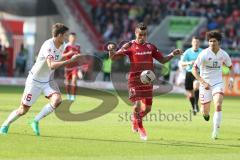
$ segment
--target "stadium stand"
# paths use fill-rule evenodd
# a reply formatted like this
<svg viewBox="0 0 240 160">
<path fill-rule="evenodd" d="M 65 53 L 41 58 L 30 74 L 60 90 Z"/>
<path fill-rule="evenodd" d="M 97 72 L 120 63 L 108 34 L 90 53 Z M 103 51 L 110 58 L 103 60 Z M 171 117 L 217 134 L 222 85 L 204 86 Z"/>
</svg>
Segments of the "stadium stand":
<svg viewBox="0 0 240 160">
<path fill-rule="evenodd" d="M 207 31 L 216 29 L 221 31 L 224 35 L 224 39 L 222 43 L 223 48 L 227 48 L 235 50 L 240 50 L 240 31 L 239 27 L 240 23 L 240 2 L 237 0 L 224 1 L 216 0 L 204 0 L 200 1 L 184 0 L 177 1 L 171 0 L 153 0 L 147 1 L 139 0 L 141 1 L 127 0 L 88 0 L 88 3 L 91 7 L 91 15 L 93 23 L 103 36 L 105 41 L 113 40 L 114 41 L 119 41 L 132 39 L 134 35 L 132 34 L 133 27 L 137 22 L 142 21 L 149 25 L 155 25 L 159 24 L 164 17 L 168 15 L 183 16 L 206 17 L 208 21 L 207 25 L 200 30 L 198 34 L 201 39 L 204 43 L 205 35 Z"/>
</svg>

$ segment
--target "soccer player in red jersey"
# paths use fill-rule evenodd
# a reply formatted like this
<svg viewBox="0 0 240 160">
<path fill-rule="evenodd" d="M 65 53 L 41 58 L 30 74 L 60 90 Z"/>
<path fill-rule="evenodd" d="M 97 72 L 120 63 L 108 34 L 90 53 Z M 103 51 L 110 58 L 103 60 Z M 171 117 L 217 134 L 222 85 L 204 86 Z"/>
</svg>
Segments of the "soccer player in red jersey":
<svg viewBox="0 0 240 160">
<path fill-rule="evenodd" d="M 76 89 L 77 77 L 79 69 L 78 68 L 76 64 L 72 63 L 65 66 L 65 86 L 67 95 L 67 99 L 74 101 L 76 96 Z M 69 42 L 66 45 L 65 50 L 63 56 L 66 60 L 71 59 L 71 57 L 75 54 L 80 54 L 80 45 L 76 44 L 76 33 L 73 33 L 73 32 L 69 34 L 69 39 L 68 37 Z"/>
<path fill-rule="evenodd" d="M 152 105 L 153 89 L 153 84 L 143 84 L 140 80 L 140 75 L 143 70 L 153 70 L 154 68 L 153 63 L 153 59 L 155 59 L 161 63 L 165 63 L 171 60 L 174 56 L 182 54 L 182 50 L 178 49 L 173 50 L 168 56 L 164 57 L 162 53 L 157 49 L 155 45 L 147 42 L 147 27 L 144 23 L 139 23 L 135 29 L 135 33 L 136 39 L 126 43 L 118 50 L 116 52 L 116 45 L 111 43 L 108 44 L 107 48 L 109 52 L 109 56 L 112 60 L 116 60 L 127 55 L 131 63 L 128 81 L 129 94 L 129 98 L 134 104 L 133 109 L 132 124 L 132 128 L 133 132 L 139 132 L 141 140 L 147 140 L 147 135 L 142 122 L 142 118 L 148 114 L 151 110 Z"/>
</svg>

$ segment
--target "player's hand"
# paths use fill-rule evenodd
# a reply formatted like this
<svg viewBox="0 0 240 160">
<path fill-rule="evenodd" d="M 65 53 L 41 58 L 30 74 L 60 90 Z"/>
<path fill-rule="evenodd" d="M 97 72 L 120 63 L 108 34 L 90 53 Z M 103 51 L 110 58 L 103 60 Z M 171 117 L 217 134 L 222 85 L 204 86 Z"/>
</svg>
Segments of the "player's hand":
<svg viewBox="0 0 240 160">
<path fill-rule="evenodd" d="M 73 49 L 72 51 L 71 49 L 68 53 L 69 55 L 73 55 L 74 53 Z"/>
<path fill-rule="evenodd" d="M 211 86 L 209 85 L 211 84 L 209 84 L 204 81 L 205 82 L 202 82 L 203 85 L 206 90 L 209 90 Z"/>
<path fill-rule="evenodd" d="M 182 55 L 183 53 L 184 52 L 180 49 L 176 49 L 172 51 L 172 54 L 175 56 Z"/>
<path fill-rule="evenodd" d="M 79 54 L 75 54 L 71 57 L 70 61 L 73 62 L 80 58 L 82 56 Z"/>
<path fill-rule="evenodd" d="M 232 79 L 231 77 L 228 84 L 228 87 L 231 91 L 233 89 L 234 81 L 233 77 Z"/>
<path fill-rule="evenodd" d="M 111 52 L 116 50 L 116 44 L 112 43 L 109 43 L 107 46 L 107 50 Z"/>
</svg>

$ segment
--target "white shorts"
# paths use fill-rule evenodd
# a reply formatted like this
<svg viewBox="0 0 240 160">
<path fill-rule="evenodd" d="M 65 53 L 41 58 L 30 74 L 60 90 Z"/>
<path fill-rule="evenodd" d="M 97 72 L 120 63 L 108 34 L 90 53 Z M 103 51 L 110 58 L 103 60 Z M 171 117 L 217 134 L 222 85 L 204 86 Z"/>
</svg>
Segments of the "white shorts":
<svg viewBox="0 0 240 160">
<path fill-rule="evenodd" d="M 206 90 L 202 84 L 200 84 L 199 91 L 199 96 L 200 102 L 201 104 L 205 104 L 211 102 L 213 98 L 214 95 L 218 93 L 223 94 L 224 94 L 224 84 L 222 83 L 218 83 L 212 86 L 211 87 L 209 90 Z"/>
<path fill-rule="evenodd" d="M 35 102 L 42 92 L 47 98 L 51 97 L 52 94 L 57 93 L 58 93 L 59 95 L 60 91 L 58 87 L 58 86 L 55 81 L 50 81 L 47 83 L 43 83 L 33 80 L 32 77 L 28 77 L 25 84 L 25 87 L 22 99 L 21 101 L 23 105 L 30 106 L 32 106 L 34 102 Z"/>
</svg>

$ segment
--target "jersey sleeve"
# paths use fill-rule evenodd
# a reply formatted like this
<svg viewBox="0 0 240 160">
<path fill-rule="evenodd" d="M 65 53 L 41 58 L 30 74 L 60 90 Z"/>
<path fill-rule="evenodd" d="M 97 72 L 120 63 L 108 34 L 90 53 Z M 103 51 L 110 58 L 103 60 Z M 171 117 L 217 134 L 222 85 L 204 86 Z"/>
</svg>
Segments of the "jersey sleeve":
<svg viewBox="0 0 240 160">
<path fill-rule="evenodd" d="M 131 44 L 132 46 L 131 42 L 127 42 L 129 43 L 125 43 L 121 48 L 117 50 L 116 54 L 123 55 L 129 55 L 131 52 Z"/>
<path fill-rule="evenodd" d="M 131 52 L 131 43 L 129 42 L 125 44 L 119 49 L 118 49 L 114 55 L 115 58 L 120 57 L 129 56 Z"/>
<path fill-rule="evenodd" d="M 158 50 L 156 46 L 152 45 L 152 55 L 154 59 L 158 60 L 163 58 L 163 53 Z"/>
<path fill-rule="evenodd" d="M 226 52 L 225 55 L 224 62 L 227 67 L 231 67 L 232 66 L 232 62 L 230 57 Z"/>
</svg>

